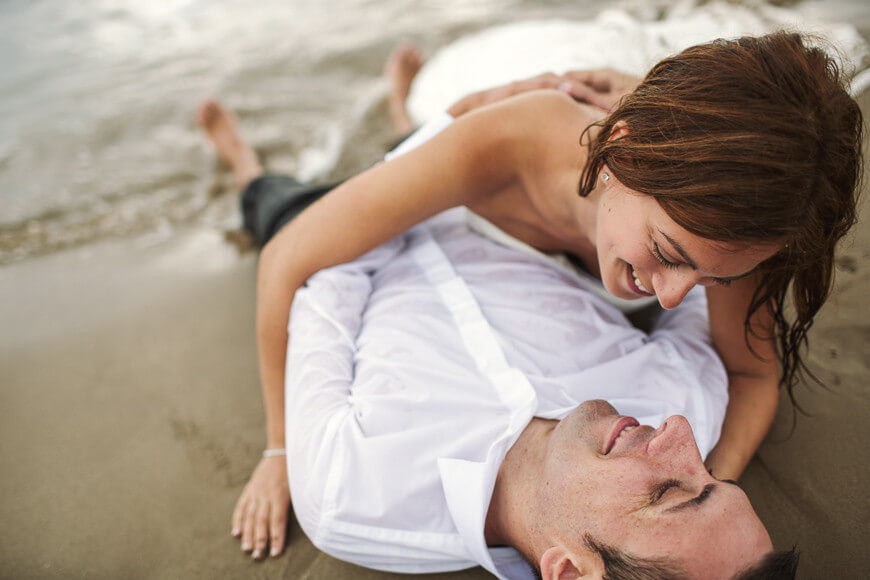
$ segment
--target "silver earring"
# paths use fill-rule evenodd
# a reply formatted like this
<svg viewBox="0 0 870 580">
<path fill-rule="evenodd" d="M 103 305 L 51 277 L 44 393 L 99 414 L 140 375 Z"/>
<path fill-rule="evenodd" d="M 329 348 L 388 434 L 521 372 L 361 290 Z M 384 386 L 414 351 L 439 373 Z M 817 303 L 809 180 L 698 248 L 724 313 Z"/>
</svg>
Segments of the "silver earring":
<svg viewBox="0 0 870 580">
<path fill-rule="evenodd" d="M 610 177 L 609 174 L 605 173 L 602 173 L 602 180 L 605 182 L 609 181 Z"/>
</svg>

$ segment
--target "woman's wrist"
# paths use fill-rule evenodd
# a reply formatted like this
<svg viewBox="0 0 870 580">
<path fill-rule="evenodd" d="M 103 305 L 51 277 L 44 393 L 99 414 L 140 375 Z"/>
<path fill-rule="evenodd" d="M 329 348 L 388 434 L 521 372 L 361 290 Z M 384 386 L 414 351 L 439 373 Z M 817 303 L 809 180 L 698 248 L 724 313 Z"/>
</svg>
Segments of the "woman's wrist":
<svg viewBox="0 0 870 580">
<path fill-rule="evenodd" d="M 726 479 L 737 480 L 740 476 L 745 468 L 747 461 L 738 453 L 730 452 L 726 449 L 724 450 L 717 445 L 708 456 L 705 465 L 712 471 L 712 475 L 719 479 Z"/>
</svg>

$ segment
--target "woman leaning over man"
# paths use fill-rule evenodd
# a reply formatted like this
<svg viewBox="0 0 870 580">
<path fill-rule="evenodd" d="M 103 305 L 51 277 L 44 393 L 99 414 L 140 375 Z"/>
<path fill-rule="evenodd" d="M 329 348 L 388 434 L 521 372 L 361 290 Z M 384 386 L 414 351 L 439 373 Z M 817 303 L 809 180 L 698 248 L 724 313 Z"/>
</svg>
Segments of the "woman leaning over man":
<svg viewBox="0 0 870 580">
<path fill-rule="evenodd" d="M 728 370 L 730 399 L 719 443 L 706 460 L 716 477 L 737 479 L 771 426 L 781 385 L 794 400 L 793 389 L 804 368 L 802 353 L 809 328 L 832 287 L 835 246 L 856 220 L 856 190 L 861 176 L 862 116 L 835 61 L 798 34 L 781 32 L 695 46 L 660 62 L 609 112 L 556 91 L 532 91 L 489 104 L 485 93 L 458 104 L 452 112 L 459 118 L 430 140 L 396 159 L 376 166 L 332 190 L 278 231 L 262 250 L 259 269 L 257 314 L 259 361 L 266 409 L 268 448 L 284 447 L 284 368 L 289 310 L 293 293 L 316 271 L 353 259 L 437 213 L 461 204 L 538 251 L 571 253 L 611 294 L 627 300 L 655 296 L 664 308 L 675 308 L 694 285 L 706 286 L 712 338 Z M 234 534 L 243 535 L 243 548 L 262 556 L 269 541 L 274 556 L 282 550 L 289 499 L 286 464 L 280 456 L 261 460 L 240 498 L 233 516 Z M 249 168 L 243 180 L 256 190 L 257 172 Z M 612 75 L 604 81 L 627 82 L 624 76 Z"/>
</svg>

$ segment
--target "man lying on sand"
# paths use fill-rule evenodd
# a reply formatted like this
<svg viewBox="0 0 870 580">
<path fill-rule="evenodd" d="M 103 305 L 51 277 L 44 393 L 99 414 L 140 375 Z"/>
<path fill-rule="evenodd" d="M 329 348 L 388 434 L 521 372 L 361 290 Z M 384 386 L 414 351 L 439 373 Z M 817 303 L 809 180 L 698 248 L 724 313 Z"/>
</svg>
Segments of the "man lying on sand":
<svg viewBox="0 0 870 580">
<path fill-rule="evenodd" d="M 349 264 L 321 272 L 296 297 L 293 311 L 286 397 L 290 486 L 296 515 L 313 544 L 333 556 L 365 566 L 397 572 L 437 572 L 479 565 L 504 578 L 531 577 L 528 560 L 547 578 L 611 574 L 625 566 L 637 578 L 642 570 L 664 577 L 731 577 L 761 561 L 771 550 L 770 539 L 742 491 L 732 482 L 720 482 L 706 472 L 691 424 L 706 455 L 717 438 L 727 399 L 725 370 L 709 343 L 704 296 L 698 292 L 679 308 L 664 314 L 649 337 L 638 331 L 575 276 L 545 258 L 506 248 L 472 231 L 462 208 L 438 217 Z"/>
<path fill-rule="evenodd" d="M 445 210 L 465 206 L 474 214 L 469 218 L 505 243 L 573 257 L 614 304 L 658 302 L 665 310 L 677 307 L 694 287 L 703 286 L 709 304 L 711 337 L 728 373 L 729 401 L 719 440 L 704 462 L 719 478 L 738 479 L 772 423 L 782 386 L 792 398 L 804 368 L 808 329 L 828 296 L 833 278 L 835 247 L 856 220 L 857 189 L 862 171 L 862 113 L 846 89 L 847 77 L 837 61 L 802 35 L 781 30 L 767 35 L 701 43 L 659 61 L 610 111 L 578 101 L 563 90 L 536 90 L 499 101 L 458 116 L 442 114 L 423 134 L 433 137 L 400 157 L 374 166 L 334 188 L 282 228 L 286 217 L 317 196 L 286 176 L 262 175 L 247 184 L 245 199 L 264 199 L 250 210 L 277 202 L 283 218 L 270 223 L 267 235 L 278 231 L 260 253 L 257 290 L 257 345 L 269 449 L 285 446 L 284 392 L 289 318 L 294 294 L 315 272 L 352 260 Z M 256 532 L 258 545 L 242 545 L 260 556 L 270 532 L 269 516 L 287 512 L 290 496 L 272 493 L 288 486 L 286 466 L 265 459 L 258 464 L 240 498 L 237 519 L 262 518 L 267 524 Z"/>
<path fill-rule="evenodd" d="M 318 548 L 341 559 L 381 570 L 423 573 L 481 566 L 499 577 L 565 577 L 754 577 L 761 567 L 794 573 L 795 554 L 777 554 L 746 496 L 734 482 L 716 480 L 702 462 L 718 438 L 727 402 L 727 376 L 710 342 L 704 294 L 694 290 L 677 309 L 664 313 L 649 336 L 634 328 L 580 273 L 529 248 L 510 248 L 489 238 L 488 225 L 459 208 L 445 212 L 352 262 L 317 273 L 295 296 L 287 360 L 286 408 L 287 466 L 295 511 L 304 531 Z M 243 183 L 263 173 L 253 153 L 242 141 L 229 114 L 213 101 L 205 105 L 200 116 L 223 158 L 228 159 Z M 243 201 L 246 227 L 263 242 L 308 202 L 261 187 L 247 189 Z M 277 516 L 241 502 L 234 517 L 234 530 L 243 536 L 243 548 L 265 551 L 264 519 L 271 516 L 272 531 L 282 529 Z M 273 554 L 280 551 L 284 538 L 272 535 Z M 266 455 L 280 462 L 280 452 Z"/>
<path fill-rule="evenodd" d="M 317 273 L 297 295 L 293 307 L 286 397 L 288 470 L 295 514 L 316 547 L 340 559 L 382 570 L 411 573 L 448 571 L 479 565 L 501 578 L 532 578 L 536 567 L 544 578 L 603 577 L 732 578 L 762 563 L 778 568 L 794 555 L 773 554 L 770 538 L 738 485 L 717 480 L 706 471 L 693 429 L 706 455 L 718 436 L 727 398 L 725 370 L 709 343 L 704 295 L 696 291 L 681 307 L 665 314 L 649 336 L 632 327 L 619 312 L 595 295 L 583 279 L 540 256 L 503 247 L 472 230 L 462 208 L 442 214 L 352 263 Z"/>
</svg>

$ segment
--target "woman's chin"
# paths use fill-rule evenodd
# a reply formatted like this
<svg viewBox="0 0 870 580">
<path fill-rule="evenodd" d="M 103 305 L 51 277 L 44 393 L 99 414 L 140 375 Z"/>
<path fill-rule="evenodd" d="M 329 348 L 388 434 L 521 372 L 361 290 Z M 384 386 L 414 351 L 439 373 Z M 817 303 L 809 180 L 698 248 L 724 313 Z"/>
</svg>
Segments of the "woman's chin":
<svg viewBox="0 0 870 580">
<path fill-rule="evenodd" d="M 633 288 L 629 288 L 631 272 L 630 267 L 626 266 L 622 268 L 615 268 L 602 277 L 602 283 L 607 292 L 616 297 L 625 300 L 636 300 L 644 297 L 644 295 L 640 294 Z"/>
<path fill-rule="evenodd" d="M 638 296 L 630 291 L 621 284 L 621 276 L 616 276 L 612 271 L 607 273 L 609 274 L 602 277 L 602 283 L 606 291 L 610 294 L 620 299 L 631 300 L 638 298 Z"/>
</svg>

